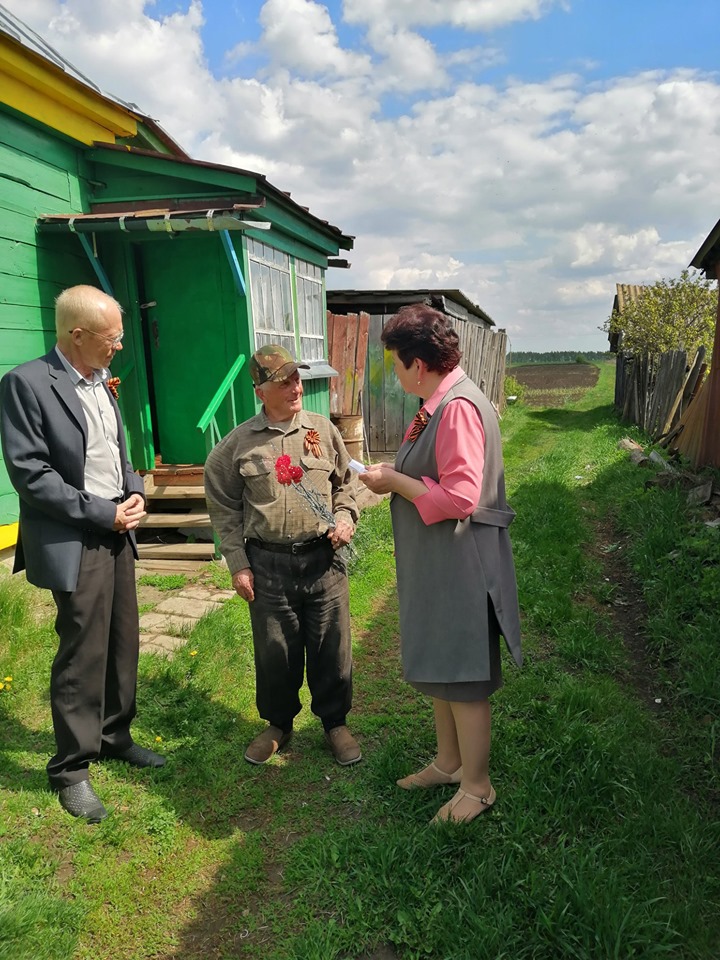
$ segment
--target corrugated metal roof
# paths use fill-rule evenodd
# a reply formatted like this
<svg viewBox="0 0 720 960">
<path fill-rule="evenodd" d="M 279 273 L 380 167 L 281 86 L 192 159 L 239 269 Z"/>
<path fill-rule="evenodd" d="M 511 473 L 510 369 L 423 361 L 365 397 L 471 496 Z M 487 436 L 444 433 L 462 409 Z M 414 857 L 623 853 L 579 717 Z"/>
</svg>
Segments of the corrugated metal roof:
<svg viewBox="0 0 720 960">
<path fill-rule="evenodd" d="M 99 149 L 116 150 L 218 170 L 249 176 L 261 182 L 268 193 L 275 196 L 280 202 L 287 203 L 302 211 L 305 216 L 333 235 L 341 248 L 352 249 L 354 237 L 343 233 L 339 228 L 310 213 L 308 208 L 291 199 L 290 194 L 275 187 L 261 174 L 225 165 L 196 160 L 188 156 L 185 152 L 162 128 L 156 121 L 141 112 L 137 105 L 105 92 L 67 60 L 30 27 L 0 4 L 0 31 L 36 55 L 51 63 L 77 82 L 87 87 L 100 96 L 136 114 L 172 152 L 168 154 L 121 144 L 98 143 L 94 146 Z"/>
<path fill-rule="evenodd" d="M 127 101 L 103 90 L 57 51 L 47 41 L 0 3 L 0 33 L 4 34 L 37 56 L 48 62 L 78 83 L 88 88 L 101 97 L 117 105 L 134 114 L 144 122 L 169 149 L 182 156 L 186 156 L 185 152 L 167 133 L 157 122 L 144 113 L 135 103 Z"/>
<path fill-rule="evenodd" d="M 132 112 L 141 112 L 136 104 L 126 101 L 104 91 L 66 59 L 30 27 L 0 4 L 0 31 L 6 34 L 40 57 L 51 62 L 66 74 L 104 98 L 110 100 Z"/>
<path fill-rule="evenodd" d="M 613 301 L 612 314 L 621 314 L 629 303 L 636 301 L 646 288 L 646 286 L 629 284 L 616 284 L 616 293 Z M 611 352 L 617 353 L 622 342 L 622 331 L 609 331 L 608 338 Z"/>
<path fill-rule="evenodd" d="M 377 312 L 378 308 L 391 307 L 393 313 L 402 305 L 420 302 L 426 300 L 432 304 L 433 298 L 442 298 L 453 301 L 467 312 L 471 317 L 476 317 L 490 326 L 495 326 L 495 322 L 480 306 L 474 303 L 459 289 L 435 288 L 425 288 L 423 289 L 395 290 L 391 289 L 373 290 L 328 289 L 326 293 L 328 306 L 341 304 L 364 310 L 370 313 Z M 452 306 L 445 303 L 440 307 L 446 312 L 464 318 L 462 311 L 453 311 Z"/>
<path fill-rule="evenodd" d="M 616 284 L 616 294 L 613 303 L 613 312 L 622 313 L 628 304 L 637 300 L 642 293 L 648 288 L 643 285 L 621 284 Z"/>
<path fill-rule="evenodd" d="M 105 150 L 150 157 L 162 161 L 236 174 L 252 178 L 259 182 L 267 193 L 276 197 L 278 201 L 284 204 L 289 204 L 301 211 L 304 216 L 335 236 L 340 247 L 346 249 L 352 249 L 354 236 L 344 234 L 340 228 L 310 213 L 308 207 L 302 205 L 293 200 L 289 192 L 280 190 L 268 181 L 265 175 L 232 166 L 194 159 L 186 156 L 180 157 L 162 154 L 151 150 L 121 145 L 105 143 L 96 143 L 95 147 L 97 151 Z"/>
<path fill-rule="evenodd" d="M 689 266 L 699 269 L 705 272 L 710 279 L 715 279 L 715 265 L 720 259 L 720 219 L 709 234 L 695 255 Z"/>
</svg>

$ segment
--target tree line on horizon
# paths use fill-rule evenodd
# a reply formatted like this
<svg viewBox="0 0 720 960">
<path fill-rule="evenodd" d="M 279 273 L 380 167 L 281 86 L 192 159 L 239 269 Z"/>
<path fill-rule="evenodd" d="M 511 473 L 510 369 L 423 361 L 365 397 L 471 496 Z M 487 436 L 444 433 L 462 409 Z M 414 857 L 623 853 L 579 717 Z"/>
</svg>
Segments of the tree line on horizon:
<svg viewBox="0 0 720 960">
<path fill-rule="evenodd" d="M 542 352 L 530 351 L 509 351 L 506 357 L 506 364 L 516 366 L 530 364 L 571 363 L 590 363 L 612 359 L 614 355 L 609 351 L 584 351 L 580 353 L 576 350 L 566 350 L 564 351 L 546 351 Z"/>
</svg>

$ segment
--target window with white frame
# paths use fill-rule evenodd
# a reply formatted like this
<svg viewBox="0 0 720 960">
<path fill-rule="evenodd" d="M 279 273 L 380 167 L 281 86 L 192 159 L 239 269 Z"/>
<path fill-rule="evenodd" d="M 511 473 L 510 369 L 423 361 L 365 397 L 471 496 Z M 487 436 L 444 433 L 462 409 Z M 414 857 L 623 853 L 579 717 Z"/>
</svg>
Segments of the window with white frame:
<svg viewBox="0 0 720 960">
<path fill-rule="evenodd" d="M 323 305 L 323 276 L 321 268 L 309 262 L 291 257 L 259 241 L 248 237 L 248 251 L 251 295 L 256 349 L 268 343 L 278 343 L 286 347 L 293 356 L 297 356 L 296 343 L 300 345 L 300 359 L 309 362 L 322 362 L 325 358 L 325 343 Z M 293 280 L 295 286 L 297 317 L 293 309 Z"/>
<path fill-rule="evenodd" d="M 322 272 L 320 268 L 308 262 L 298 259 L 295 264 L 298 318 L 302 359 L 308 361 L 322 361 L 325 357 L 323 309 Z"/>
</svg>

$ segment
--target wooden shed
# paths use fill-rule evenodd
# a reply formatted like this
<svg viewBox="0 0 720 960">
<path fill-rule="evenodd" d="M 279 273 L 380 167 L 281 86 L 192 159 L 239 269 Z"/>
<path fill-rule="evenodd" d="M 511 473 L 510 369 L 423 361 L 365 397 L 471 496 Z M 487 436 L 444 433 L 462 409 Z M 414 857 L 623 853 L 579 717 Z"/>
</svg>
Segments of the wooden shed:
<svg viewBox="0 0 720 960">
<path fill-rule="evenodd" d="M 0 8 L 0 373 L 47 351 L 54 342 L 54 299 L 64 287 L 89 282 L 116 296 L 124 308 L 125 339 L 111 371 L 121 379 L 119 394 L 132 462 L 137 469 L 204 464 L 207 447 L 258 407 L 245 366 L 247 356 L 262 343 L 278 341 L 312 367 L 307 373 L 306 407 L 321 413 L 329 413 L 329 378 L 335 374 L 328 362 L 324 275 L 330 258 L 352 247 L 352 237 L 313 215 L 258 173 L 191 159 L 159 126 L 133 106 L 100 91 L 23 23 Z M 18 506 L 4 467 L 0 461 L 0 548 L 15 543 Z"/>
<path fill-rule="evenodd" d="M 434 288 L 409 290 L 327 290 L 328 313 L 339 315 L 368 313 L 370 319 L 362 407 L 366 447 L 373 457 L 394 454 L 400 446 L 405 428 L 419 407 L 417 398 L 404 393 L 395 375 L 389 356 L 385 354 L 380 337 L 385 322 L 403 306 L 420 302 L 427 303 L 451 317 L 459 334 L 463 368 L 484 391 L 498 409 L 502 408 L 507 338 L 504 330 L 496 330 L 494 322 L 488 314 L 459 290 Z"/>
</svg>

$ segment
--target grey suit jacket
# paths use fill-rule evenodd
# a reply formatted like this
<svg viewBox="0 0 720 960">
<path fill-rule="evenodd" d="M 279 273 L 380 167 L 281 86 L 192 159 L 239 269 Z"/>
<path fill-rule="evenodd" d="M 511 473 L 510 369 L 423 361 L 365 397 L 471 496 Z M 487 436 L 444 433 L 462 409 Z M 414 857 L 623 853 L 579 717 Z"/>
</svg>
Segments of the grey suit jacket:
<svg viewBox="0 0 720 960">
<path fill-rule="evenodd" d="M 20 498 L 20 522 L 14 572 L 26 569 L 28 580 L 39 587 L 70 592 L 76 588 L 85 531 L 105 532 L 112 531 L 117 507 L 112 501 L 90 494 L 83 489 L 87 438 L 87 423 L 74 386 L 54 349 L 45 356 L 18 366 L 0 379 L 0 430 L 3 454 L 10 479 Z M 125 497 L 134 492 L 144 494 L 143 482 L 128 461 L 123 427 L 117 402 L 110 396 L 117 419 L 121 460 L 125 467 Z M 137 555 L 134 535 L 130 534 L 133 549 Z"/>
</svg>

